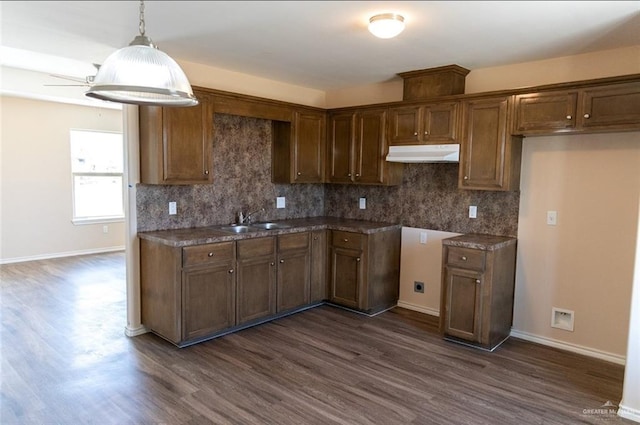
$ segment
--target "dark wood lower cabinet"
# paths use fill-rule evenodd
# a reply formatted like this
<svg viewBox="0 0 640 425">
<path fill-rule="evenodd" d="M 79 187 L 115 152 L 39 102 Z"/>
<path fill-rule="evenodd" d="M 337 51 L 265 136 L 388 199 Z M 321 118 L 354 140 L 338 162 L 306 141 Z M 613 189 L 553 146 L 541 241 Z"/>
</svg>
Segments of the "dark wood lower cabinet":
<svg viewBox="0 0 640 425">
<path fill-rule="evenodd" d="M 363 284 L 362 267 L 362 260 L 363 252 L 359 250 L 348 249 L 332 246 L 331 251 L 331 301 L 337 304 L 356 309 L 362 308 L 363 304 L 360 297 Z"/>
<path fill-rule="evenodd" d="M 443 240 L 443 267 L 441 295 L 440 326 L 443 336 L 447 339 L 472 345 L 485 349 L 492 350 L 498 346 L 509 336 L 512 324 L 515 277 L 516 238 L 481 235 L 462 235 Z"/>
<path fill-rule="evenodd" d="M 237 298 L 236 302 L 237 316 L 237 324 L 244 324 L 276 314 L 276 265 L 275 237 L 253 239 L 243 240 L 238 241 L 237 284 Z"/>
<path fill-rule="evenodd" d="M 311 262 L 310 285 L 310 303 L 317 303 L 328 299 L 329 295 L 327 279 L 327 258 L 328 254 L 327 241 L 327 230 L 319 230 L 311 232 Z"/>
<path fill-rule="evenodd" d="M 302 307 L 310 303 L 310 265 L 311 257 L 310 253 L 311 239 L 308 232 L 278 236 L 277 290 L 277 313 L 292 310 Z"/>
</svg>

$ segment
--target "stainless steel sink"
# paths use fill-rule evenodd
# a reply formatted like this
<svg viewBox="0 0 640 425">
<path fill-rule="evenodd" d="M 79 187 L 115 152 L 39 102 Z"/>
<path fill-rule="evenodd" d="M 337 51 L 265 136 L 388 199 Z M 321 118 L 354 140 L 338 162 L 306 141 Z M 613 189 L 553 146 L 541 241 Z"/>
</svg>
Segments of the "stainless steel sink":
<svg viewBox="0 0 640 425">
<path fill-rule="evenodd" d="M 263 230 L 267 230 L 284 229 L 289 228 L 292 226 L 286 224 L 270 222 L 266 222 L 264 223 L 259 223 L 251 224 L 251 227 L 259 228 L 259 229 Z"/>
<path fill-rule="evenodd" d="M 247 233 L 252 231 L 256 231 L 258 229 L 253 229 L 252 227 L 244 225 L 231 225 L 227 226 L 223 226 L 218 229 L 220 230 L 233 233 Z"/>
</svg>

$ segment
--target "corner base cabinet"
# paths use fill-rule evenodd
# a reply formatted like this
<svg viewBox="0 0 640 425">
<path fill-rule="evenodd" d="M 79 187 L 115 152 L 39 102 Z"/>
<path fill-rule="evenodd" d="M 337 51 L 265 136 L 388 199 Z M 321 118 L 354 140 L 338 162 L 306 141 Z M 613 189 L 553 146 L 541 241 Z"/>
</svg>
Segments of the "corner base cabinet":
<svg viewBox="0 0 640 425">
<path fill-rule="evenodd" d="M 445 339 L 463 343 L 489 350 L 493 350 L 509 337 L 512 323 L 516 254 L 516 238 L 485 235 L 463 235 L 443 240 L 443 264 L 440 317 L 440 329 Z"/>
<path fill-rule="evenodd" d="M 339 305 L 372 314 L 397 305 L 399 291 L 400 229 L 393 229 L 376 233 L 366 234 L 335 230 L 330 231 L 329 253 L 330 271 L 330 302 Z"/>
</svg>

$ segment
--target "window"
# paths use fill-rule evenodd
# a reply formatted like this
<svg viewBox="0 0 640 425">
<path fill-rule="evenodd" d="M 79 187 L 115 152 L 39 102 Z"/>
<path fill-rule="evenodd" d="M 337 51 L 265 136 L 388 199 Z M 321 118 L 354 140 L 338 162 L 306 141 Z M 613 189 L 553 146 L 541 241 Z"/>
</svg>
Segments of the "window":
<svg viewBox="0 0 640 425">
<path fill-rule="evenodd" d="M 70 130 L 71 166 L 73 184 L 73 223 L 81 223 L 120 220 L 124 219 L 123 176 L 123 138 L 121 133 L 84 130 Z"/>
</svg>

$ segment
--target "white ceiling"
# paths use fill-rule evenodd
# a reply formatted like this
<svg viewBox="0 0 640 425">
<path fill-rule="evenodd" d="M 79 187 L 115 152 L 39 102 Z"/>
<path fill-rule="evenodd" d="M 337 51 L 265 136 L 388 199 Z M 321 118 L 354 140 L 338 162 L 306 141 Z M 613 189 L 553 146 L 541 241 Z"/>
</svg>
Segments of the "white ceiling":
<svg viewBox="0 0 640 425">
<path fill-rule="evenodd" d="M 174 58 L 322 90 L 331 90 L 391 80 L 400 72 L 453 64 L 473 69 L 558 57 L 640 44 L 640 1 L 278 1 L 145 1 L 146 32 L 160 48 Z M 1 1 L 1 46 L 58 56 L 86 63 L 100 63 L 113 51 L 128 44 L 138 32 L 138 1 Z M 372 14 L 393 11 L 405 16 L 406 30 L 396 38 L 387 40 L 377 39 L 366 30 L 368 19 Z M 65 75 L 83 75 L 77 68 L 67 71 Z M 54 61 L 41 61 L 44 68 Z"/>
</svg>

